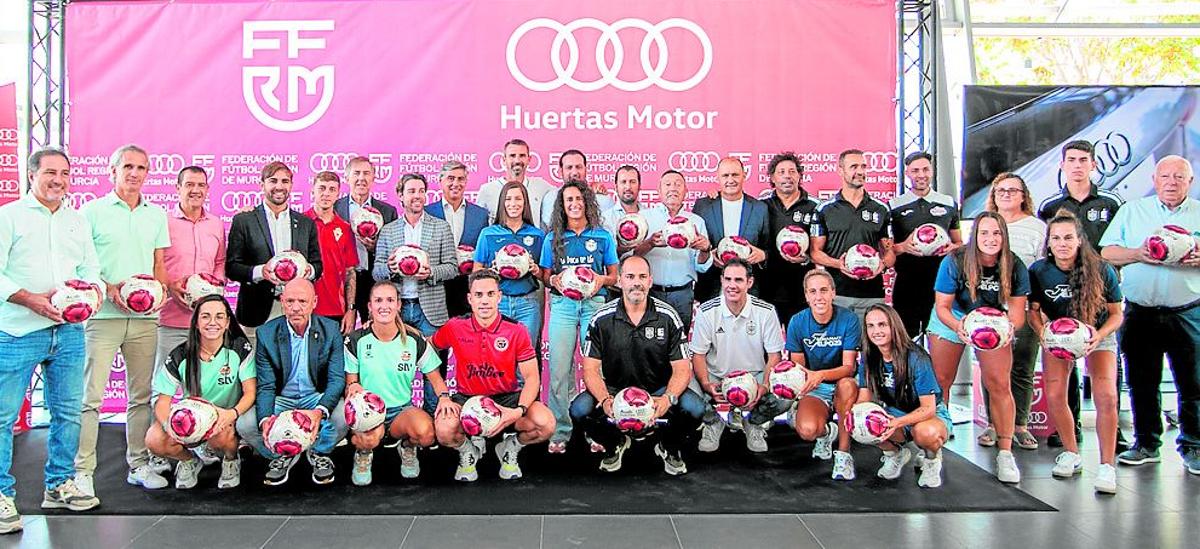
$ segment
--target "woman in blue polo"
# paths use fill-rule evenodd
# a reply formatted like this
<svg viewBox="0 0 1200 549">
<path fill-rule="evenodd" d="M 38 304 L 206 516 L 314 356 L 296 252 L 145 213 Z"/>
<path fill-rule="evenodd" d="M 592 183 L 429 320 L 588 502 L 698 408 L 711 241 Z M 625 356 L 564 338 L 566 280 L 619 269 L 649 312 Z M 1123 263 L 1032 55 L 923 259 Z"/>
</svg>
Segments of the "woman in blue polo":
<svg viewBox="0 0 1200 549">
<path fill-rule="evenodd" d="M 936 379 L 929 354 L 911 340 L 898 313 L 888 305 L 879 304 L 869 307 L 864 316 L 865 349 L 858 371 L 859 402 L 880 402 L 890 417 L 886 439 L 878 445 L 883 451 L 883 464 L 876 475 L 891 481 L 898 478 L 914 454 L 904 445 L 911 439 L 923 454 L 917 457 L 922 469 L 917 485 L 932 488 L 941 486 L 942 448 L 952 428 L 952 421 L 947 408 L 942 401 L 942 391 Z"/>
<path fill-rule="evenodd" d="M 1048 222 L 1046 238 L 1046 257 L 1030 266 L 1030 323 L 1036 333 L 1041 333 L 1045 325 L 1061 318 L 1072 318 L 1095 328 L 1084 356 L 1087 370 L 1092 380 L 1093 400 L 1096 407 L 1096 432 L 1100 448 L 1100 463 L 1094 486 L 1097 492 L 1116 493 L 1115 447 L 1118 416 L 1116 386 L 1116 332 L 1123 323 L 1122 296 L 1115 268 L 1102 260 L 1090 244 L 1077 218 L 1062 211 Z M 1075 362 L 1042 352 L 1049 415 L 1054 425 L 1075 425 L 1067 400 L 1067 379 Z M 1052 473 L 1056 477 L 1069 478 L 1083 471 L 1074 428 L 1058 430 L 1065 450 L 1057 457 Z"/>
<path fill-rule="evenodd" d="M 934 369 L 944 396 L 948 400 L 950 386 L 957 374 L 958 366 L 968 338 L 963 329 L 961 319 L 976 308 L 989 307 L 1005 311 L 1015 330 L 1024 324 L 1029 284 L 1028 271 L 1020 258 L 1010 251 L 1007 224 L 1002 216 L 995 212 L 983 212 L 976 218 L 970 243 L 944 258 L 935 281 L 935 306 L 929 323 L 930 345 Z M 1015 426 L 1015 406 L 1011 389 L 1012 341 L 996 349 L 976 352 L 985 386 L 991 395 L 989 417 L 998 434 L 997 478 L 1007 483 L 1019 482 L 1020 474 L 1011 451 Z"/>
<path fill-rule="evenodd" d="M 516 245 L 526 250 L 533 260 L 530 271 L 519 279 L 501 278 L 500 287 L 502 295 L 499 304 L 500 313 L 522 324 L 528 332 L 535 349 L 540 349 L 543 301 L 540 297 L 540 269 L 537 264 L 541 256 L 545 233 L 534 225 L 527 189 L 523 184 L 509 181 L 500 190 L 495 223 L 483 229 L 475 247 L 475 271 L 493 267 L 497 253 L 509 245 Z"/>
<path fill-rule="evenodd" d="M 564 453 L 572 431 L 569 410 L 575 387 L 575 356 L 577 345 L 581 346 L 591 319 L 597 309 L 606 302 L 604 286 L 615 285 L 618 260 L 614 236 L 603 228 L 600 212 L 592 190 L 584 182 L 568 181 L 557 192 L 549 234 L 544 241 L 540 259 L 541 275 L 550 288 L 550 315 L 548 324 L 550 385 L 548 404 L 557 421 L 556 430 L 550 441 L 548 450 L 552 453 Z M 585 266 L 595 272 L 601 290 L 593 297 L 576 301 L 561 293 L 560 274 L 564 269 Z"/>
</svg>

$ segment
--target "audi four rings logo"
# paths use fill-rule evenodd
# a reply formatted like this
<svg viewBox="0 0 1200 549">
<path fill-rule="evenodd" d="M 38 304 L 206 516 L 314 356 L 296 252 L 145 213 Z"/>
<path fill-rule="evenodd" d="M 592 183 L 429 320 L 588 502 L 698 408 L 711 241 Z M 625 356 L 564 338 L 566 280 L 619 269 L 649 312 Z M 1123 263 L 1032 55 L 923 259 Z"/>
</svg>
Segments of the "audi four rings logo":
<svg viewBox="0 0 1200 549">
<path fill-rule="evenodd" d="M 175 175 L 187 165 L 187 163 L 183 156 L 178 154 L 151 154 L 148 158 L 148 171 L 149 175 Z"/>
<path fill-rule="evenodd" d="M 18 133 L 16 129 L 8 128 L 2 128 L 0 131 L 0 141 L 14 141 L 18 138 Z"/>
<path fill-rule="evenodd" d="M 0 192 L 9 193 L 15 193 L 19 192 L 19 184 L 17 180 L 0 180 Z"/>
<path fill-rule="evenodd" d="M 1132 160 L 1132 146 L 1130 141 L 1124 134 L 1114 131 L 1108 133 L 1104 138 L 1094 143 L 1094 148 L 1097 166 L 1097 170 L 1103 178 L 1111 177 L 1117 174 L 1121 168 L 1129 164 Z"/>
<path fill-rule="evenodd" d="M 494 152 L 489 158 L 489 167 L 495 172 L 506 172 L 505 166 L 504 157 L 503 152 Z M 530 152 L 529 159 L 526 169 L 526 173 L 535 173 L 540 169 L 542 162 L 539 154 L 535 152 Z"/>
<path fill-rule="evenodd" d="M 349 152 L 345 153 L 314 153 L 309 159 L 309 169 L 314 172 L 327 171 L 331 171 L 339 173 L 344 172 L 348 166 L 350 160 L 358 156 L 356 153 Z"/>
<path fill-rule="evenodd" d="M 718 153 L 711 151 L 678 151 L 671 153 L 668 157 L 668 164 L 671 169 L 679 171 L 698 172 L 708 172 L 715 171 L 718 167 L 720 156 Z"/>
<path fill-rule="evenodd" d="M 226 211 L 233 212 L 239 211 L 248 207 L 256 207 L 261 201 L 262 197 L 260 191 L 226 191 L 221 197 L 221 205 Z"/>
<path fill-rule="evenodd" d="M 18 155 L 14 154 L 0 154 L 0 168 L 18 168 Z"/>
<path fill-rule="evenodd" d="M 895 152 L 867 152 L 863 154 L 867 164 L 866 172 L 889 172 L 893 173 L 897 171 L 899 166 L 899 155 Z"/>
<path fill-rule="evenodd" d="M 537 18 L 525 22 L 514 30 L 507 43 L 506 54 L 507 65 L 514 79 L 528 90 L 543 92 L 555 90 L 564 85 L 578 91 L 593 91 L 609 86 L 625 91 L 639 91 L 655 86 L 667 91 L 685 91 L 695 86 L 705 78 L 711 68 L 713 50 L 711 41 L 703 29 L 694 22 L 680 18 L 671 18 L 654 25 L 642 19 L 627 18 L 608 24 L 595 18 L 582 18 L 565 24 L 549 18 Z M 526 34 L 534 29 L 548 29 L 556 33 L 548 54 L 556 78 L 546 81 L 538 81 L 527 77 L 518 65 L 516 52 L 519 43 Z M 680 81 L 674 81 L 664 78 L 669 58 L 669 49 L 663 32 L 670 29 L 684 29 L 698 40 L 703 50 L 701 65 L 691 77 Z M 580 81 L 574 76 L 580 61 L 580 47 L 574 33 L 580 29 L 593 29 L 601 32 L 594 54 L 599 75 L 597 79 Z M 638 29 L 646 32 L 639 47 L 639 58 L 644 78 L 633 81 L 622 80 L 619 75 L 625 60 L 625 49 L 617 33 L 625 29 Z M 652 46 L 657 48 L 657 60 L 651 57 Z M 605 54 L 611 49 L 612 55 L 611 63 Z M 565 66 L 563 49 L 566 45 Z"/>
</svg>

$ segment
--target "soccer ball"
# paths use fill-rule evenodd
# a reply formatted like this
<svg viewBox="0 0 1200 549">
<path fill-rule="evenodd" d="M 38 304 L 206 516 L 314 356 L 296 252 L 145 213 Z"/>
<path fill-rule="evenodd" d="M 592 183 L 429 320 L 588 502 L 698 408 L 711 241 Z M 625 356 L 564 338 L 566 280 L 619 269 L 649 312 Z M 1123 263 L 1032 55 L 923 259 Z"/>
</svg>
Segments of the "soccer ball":
<svg viewBox="0 0 1200 549">
<path fill-rule="evenodd" d="M 1196 249 L 1197 242 L 1190 232 L 1183 228 L 1175 225 L 1165 225 L 1161 228 L 1156 230 L 1145 240 L 1144 245 L 1152 259 L 1165 263 L 1178 263 L 1186 257 Z"/>
<path fill-rule="evenodd" d="M 664 240 L 669 247 L 676 249 L 683 249 L 689 247 L 694 240 L 699 236 L 696 227 L 688 218 L 681 216 L 677 216 L 670 219 L 661 231 Z"/>
<path fill-rule="evenodd" d="M 493 261 L 493 267 L 501 278 L 513 280 L 519 279 L 527 275 L 532 270 L 533 260 L 527 249 L 517 244 L 509 244 L 498 250 Z"/>
<path fill-rule="evenodd" d="M 722 380 L 720 388 L 726 399 L 733 407 L 739 408 L 748 404 L 757 396 L 758 390 L 758 382 L 750 372 L 742 370 L 737 370 L 728 373 Z"/>
<path fill-rule="evenodd" d="M 388 265 L 391 271 L 407 277 L 414 276 L 423 269 L 429 266 L 428 254 L 418 246 L 405 244 L 400 246 L 393 251 L 388 260 Z"/>
<path fill-rule="evenodd" d="M 1006 345 L 1012 338 L 1014 329 L 1005 312 L 994 308 L 986 307 L 979 307 L 962 318 L 962 328 L 970 337 L 969 344 L 979 350 L 992 350 Z"/>
<path fill-rule="evenodd" d="M 560 273 L 560 283 L 562 294 L 567 297 L 574 300 L 581 300 L 591 298 L 598 291 L 599 287 L 596 273 L 590 267 L 579 265 L 581 266 L 569 267 Z"/>
<path fill-rule="evenodd" d="M 319 422 L 313 420 L 310 416 L 299 410 L 288 410 L 279 414 L 265 426 L 263 436 L 265 445 L 273 452 L 284 457 L 293 457 L 309 449 L 316 440 L 320 431 Z"/>
<path fill-rule="evenodd" d="M 772 392 L 778 397 L 789 400 L 793 400 L 803 396 L 802 390 L 807 381 L 807 375 L 804 369 L 790 360 L 781 360 L 772 369 L 770 379 Z"/>
<path fill-rule="evenodd" d="M 855 441 L 865 445 L 875 445 L 880 443 L 884 440 L 882 436 L 887 429 L 890 419 L 883 407 L 873 402 L 861 402 L 852 406 L 843 423 L 843 427 L 848 430 Z"/>
<path fill-rule="evenodd" d="M 146 314 L 153 312 L 162 304 L 166 297 L 165 287 L 152 276 L 145 274 L 137 274 L 126 279 L 122 284 L 120 290 L 120 297 L 126 308 L 135 313 Z"/>
<path fill-rule="evenodd" d="M 475 247 L 468 245 L 459 245 L 456 250 L 457 254 L 458 268 L 460 274 L 465 275 L 471 273 L 474 269 L 474 257 Z"/>
<path fill-rule="evenodd" d="M 797 259 L 806 254 L 809 246 L 809 237 L 804 228 L 798 225 L 790 225 L 783 228 L 776 237 L 776 244 L 779 251 L 784 258 Z"/>
<path fill-rule="evenodd" d="M 722 262 L 727 262 L 736 257 L 747 261 L 752 252 L 752 248 L 748 240 L 740 236 L 730 236 L 722 239 L 719 243 L 716 249 L 716 253 Z"/>
<path fill-rule="evenodd" d="M 298 278 L 303 277 L 309 268 L 309 264 L 305 257 L 299 251 L 293 250 L 286 250 L 278 253 L 267 262 L 264 269 L 269 271 L 273 274 L 274 278 L 283 283 L 286 283 Z"/>
<path fill-rule="evenodd" d="M 489 396 L 471 396 L 462 406 L 460 413 L 460 420 L 463 431 L 469 436 L 481 436 L 495 428 L 501 420 L 501 411 L 499 407 Z"/>
<path fill-rule="evenodd" d="M 370 206 L 365 206 L 357 209 L 351 217 L 351 225 L 358 236 L 365 238 L 373 238 L 378 235 L 384 223 L 383 216 L 379 210 Z"/>
<path fill-rule="evenodd" d="M 618 222 L 616 226 L 616 235 L 621 244 L 630 246 L 635 245 L 645 240 L 649 231 L 648 223 L 643 215 L 639 213 L 631 213 L 623 216 Z"/>
<path fill-rule="evenodd" d="M 1055 320 L 1047 324 L 1042 333 L 1043 345 L 1047 351 L 1057 358 L 1065 360 L 1072 361 L 1082 357 L 1094 332 L 1090 326 L 1076 319 L 1064 317 Z"/>
<path fill-rule="evenodd" d="M 847 250 L 843 256 L 843 261 L 846 267 L 853 277 L 862 280 L 869 280 L 874 278 L 882 272 L 882 260 L 878 252 L 871 246 L 864 244 L 858 244 Z"/>
<path fill-rule="evenodd" d="M 951 244 L 951 239 L 947 231 L 942 227 L 933 223 L 927 223 L 917 227 L 915 231 L 910 235 L 909 241 L 916 255 L 926 257 L 935 255 L 942 249 Z"/>
<path fill-rule="evenodd" d="M 385 421 L 387 408 L 385 403 L 377 394 L 363 390 L 345 400 L 344 411 L 346 422 L 350 429 L 359 433 L 369 432 L 379 426 Z"/>
<path fill-rule="evenodd" d="M 650 393 L 638 387 L 628 387 L 618 392 L 614 397 L 612 405 L 613 417 L 619 430 L 629 432 L 643 432 L 655 425 L 654 415 L 655 409 Z"/>
<path fill-rule="evenodd" d="M 99 288 L 88 282 L 76 279 L 66 281 L 56 289 L 51 298 L 51 305 L 60 311 L 63 319 L 69 323 L 79 323 L 88 320 L 100 309 L 103 299 L 103 295 Z"/>
<path fill-rule="evenodd" d="M 190 397 L 181 400 L 173 404 L 169 411 L 166 429 L 171 438 L 180 444 L 189 447 L 195 446 L 207 440 L 213 435 L 219 415 L 217 407 L 208 401 L 200 398 Z"/>
<path fill-rule="evenodd" d="M 182 296 L 187 307 L 192 308 L 195 302 L 203 297 L 210 295 L 223 295 L 225 290 L 225 281 L 210 274 L 206 273 L 197 273 L 184 278 Z"/>
</svg>

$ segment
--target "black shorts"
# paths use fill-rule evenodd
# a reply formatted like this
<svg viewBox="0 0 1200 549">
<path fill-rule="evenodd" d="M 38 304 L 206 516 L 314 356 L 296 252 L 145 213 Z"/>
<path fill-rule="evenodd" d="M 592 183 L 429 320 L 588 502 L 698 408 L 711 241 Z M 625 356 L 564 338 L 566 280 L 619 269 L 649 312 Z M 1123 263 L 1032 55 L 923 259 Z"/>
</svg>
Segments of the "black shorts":
<svg viewBox="0 0 1200 549">
<path fill-rule="evenodd" d="M 515 408 L 519 405 L 520 391 L 502 393 L 491 395 L 486 395 L 499 405 L 508 408 Z M 476 395 L 467 395 L 460 393 L 451 394 L 452 401 L 458 404 L 462 405 L 470 398 Z"/>
</svg>

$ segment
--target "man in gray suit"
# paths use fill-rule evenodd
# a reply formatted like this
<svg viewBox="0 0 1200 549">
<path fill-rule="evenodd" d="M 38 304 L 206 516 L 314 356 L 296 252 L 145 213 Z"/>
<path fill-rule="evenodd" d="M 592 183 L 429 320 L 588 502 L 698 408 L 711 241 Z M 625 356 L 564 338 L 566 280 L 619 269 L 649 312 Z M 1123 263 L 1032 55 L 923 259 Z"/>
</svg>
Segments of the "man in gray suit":
<svg viewBox="0 0 1200 549">
<path fill-rule="evenodd" d="M 350 188 L 350 194 L 339 198 L 334 205 L 335 214 L 348 222 L 357 210 L 363 207 L 373 207 L 381 213 L 385 225 L 398 219 L 396 209 L 382 199 L 382 194 L 373 197 L 372 188 L 376 180 L 374 166 L 367 157 L 359 156 L 350 160 L 346 168 L 345 178 Z M 359 262 L 356 272 L 356 294 L 353 307 L 358 313 L 360 320 L 365 323 L 369 317 L 367 303 L 373 280 L 371 272 L 375 259 L 377 235 L 373 239 L 356 235 L 356 247 Z"/>
<path fill-rule="evenodd" d="M 403 213 L 397 220 L 384 226 L 376 244 L 376 256 L 372 272 L 375 280 L 392 280 L 399 288 L 402 301 L 402 318 L 404 322 L 420 330 L 427 338 L 448 321 L 444 283 L 458 275 L 456 246 L 449 223 L 425 212 L 427 181 L 423 175 L 411 173 L 403 175 L 396 189 Z M 389 265 L 390 256 L 398 247 L 408 244 L 418 246 L 428 254 L 429 263 L 414 276 L 406 277 L 392 271 Z"/>
</svg>

